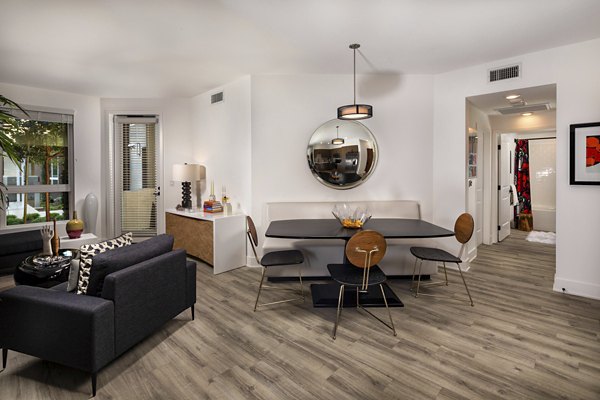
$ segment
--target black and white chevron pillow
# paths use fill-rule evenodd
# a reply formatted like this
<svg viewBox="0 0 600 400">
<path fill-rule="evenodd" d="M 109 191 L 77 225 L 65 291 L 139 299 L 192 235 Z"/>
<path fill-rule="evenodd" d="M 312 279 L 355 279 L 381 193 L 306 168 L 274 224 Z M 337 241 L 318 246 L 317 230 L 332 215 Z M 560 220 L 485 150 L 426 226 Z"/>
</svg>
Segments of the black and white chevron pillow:
<svg viewBox="0 0 600 400">
<path fill-rule="evenodd" d="M 128 232 L 116 238 L 95 244 L 82 245 L 80 248 L 80 262 L 79 275 L 76 294 L 87 294 L 92 264 L 92 258 L 96 255 L 106 251 L 130 245 L 132 242 L 132 233 Z"/>
</svg>

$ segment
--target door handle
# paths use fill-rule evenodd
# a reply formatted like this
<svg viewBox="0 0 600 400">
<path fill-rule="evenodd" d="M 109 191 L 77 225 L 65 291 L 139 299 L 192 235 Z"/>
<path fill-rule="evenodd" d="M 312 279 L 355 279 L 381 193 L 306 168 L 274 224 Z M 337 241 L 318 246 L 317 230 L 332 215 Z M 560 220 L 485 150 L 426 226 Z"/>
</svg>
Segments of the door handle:
<svg viewBox="0 0 600 400">
<path fill-rule="evenodd" d="M 157 187 L 157 188 L 154 193 L 155 196 L 160 196 L 160 187 Z"/>
</svg>

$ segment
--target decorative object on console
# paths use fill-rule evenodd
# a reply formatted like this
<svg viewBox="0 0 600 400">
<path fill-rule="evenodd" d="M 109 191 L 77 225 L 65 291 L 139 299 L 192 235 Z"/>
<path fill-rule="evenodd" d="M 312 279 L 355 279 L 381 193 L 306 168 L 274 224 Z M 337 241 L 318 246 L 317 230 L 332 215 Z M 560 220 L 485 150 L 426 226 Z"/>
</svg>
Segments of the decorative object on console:
<svg viewBox="0 0 600 400">
<path fill-rule="evenodd" d="M 357 229 L 362 227 L 371 217 L 371 215 L 366 207 L 357 207 L 356 209 L 352 209 L 348 204 L 344 203 L 343 204 L 334 206 L 332 213 L 335 217 L 342 225 L 345 228 Z"/>
<path fill-rule="evenodd" d="M 182 183 L 182 201 L 181 206 L 186 209 L 192 209 L 191 192 L 191 183 L 199 181 L 201 179 L 201 175 L 200 166 L 196 164 L 177 164 L 173 165 L 173 180 L 177 181 Z"/>
<path fill-rule="evenodd" d="M 42 255 L 53 255 L 51 242 L 54 232 L 50 226 L 44 226 L 41 230 L 41 234 L 43 242 L 43 248 L 41 254 Z"/>
<path fill-rule="evenodd" d="M 66 231 L 70 239 L 75 239 L 80 237 L 82 233 L 84 228 L 84 224 L 83 221 L 78 219 L 77 216 L 77 211 L 73 211 L 73 219 L 67 222 L 66 227 Z"/>
<path fill-rule="evenodd" d="M 204 212 L 211 213 L 218 213 L 223 212 L 223 207 L 222 203 L 216 200 L 216 197 L 214 193 L 214 181 L 212 181 L 211 184 L 211 192 L 209 196 L 209 200 L 204 202 L 203 207 Z"/>
<path fill-rule="evenodd" d="M 209 197 L 209 201 L 216 201 L 216 197 L 214 193 L 214 181 L 211 181 L 211 191 Z"/>
<path fill-rule="evenodd" d="M 570 125 L 570 185 L 600 185 L 600 121 L 593 123 L 574 124 Z"/>
<path fill-rule="evenodd" d="M 52 253 L 54 255 L 58 255 L 58 253 L 60 249 L 60 238 L 57 231 L 56 219 L 53 219 L 53 236 L 51 241 Z"/>
<path fill-rule="evenodd" d="M 231 215 L 232 213 L 232 206 L 230 202 L 229 203 L 230 198 L 227 196 L 226 191 L 226 187 L 222 185 L 222 204 L 223 210 L 227 215 Z"/>
<path fill-rule="evenodd" d="M 98 199 L 93 193 L 89 193 L 86 197 L 84 201 L 84 216 L 85 226 L 87 227 L 86 231 L 90 233 L 95 233 L 96 229 L 97 218 L 98 212 Z"/>
<path fill-rule="evenodd" d="M 376 140 L 368 128 L 358 121 L 346 121 L 333 119 L 319 126 L 311 137 L 307 149 L 307 159 L 309 167 L 317 180 L 326 186 L 337 189 L 349 189 L 359 185 L 367 179 L 375 169 L 378 158 L 378 150 Z M 343 138 L 339 137 L 340 128 L 343 133 Z"/>
<path fill-rule="evenodd" d="M 354 103 L 351 105 L 346 105 L 339 107 L 337 111 L 337 115 L 338 119 L 347 120 L 358 120 L 371 118 L 373 115 L 373 110 L 371 105 L 363 104 L 356 104 L 356 50 L 360 48 L 360 44 L 352 44 L 348 47 L 353 50 L 354 61 L 353 65 L 354 65 L 353 75 L 354 81 Z"/>
</svg>

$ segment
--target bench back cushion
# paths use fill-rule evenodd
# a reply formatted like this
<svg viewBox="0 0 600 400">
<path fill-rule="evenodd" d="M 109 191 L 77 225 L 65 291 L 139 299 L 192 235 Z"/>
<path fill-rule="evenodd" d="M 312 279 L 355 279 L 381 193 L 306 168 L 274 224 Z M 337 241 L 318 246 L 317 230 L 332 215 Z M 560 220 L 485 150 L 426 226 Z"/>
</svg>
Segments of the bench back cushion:
<svg viewBox="0 0 600 400">
<path fill-rule="evenodd" d="M 335 205 L 343 202 L 274 202 L 266 204 L 267 208 L 265 213 L 266 221 L 266 227 L 268 223 L 275 220 L 296 219 L 309 219 L 334 218 L 331 211 Z M 385 201 L 358 201 L 344 202 L 353 208 L 361 206 L 367 207 L 373 218 L 397 218 L 420 219 L 420 207 L 418 201 L 406 200 L 389 200 Z"/>
</svg>

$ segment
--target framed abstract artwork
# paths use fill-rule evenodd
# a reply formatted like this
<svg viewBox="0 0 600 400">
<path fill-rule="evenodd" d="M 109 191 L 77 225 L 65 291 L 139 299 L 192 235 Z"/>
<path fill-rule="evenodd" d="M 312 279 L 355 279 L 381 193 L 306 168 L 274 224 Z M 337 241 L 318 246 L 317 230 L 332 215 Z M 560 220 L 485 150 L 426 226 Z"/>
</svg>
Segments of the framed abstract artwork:
<svg viewBox="0 0 600 400">
<path fill-rule="evenodd" d="M 593 123 L 575 124 L 570 125 L 570 185 L 600 185 L 600 122 Z"/>
</svg>

